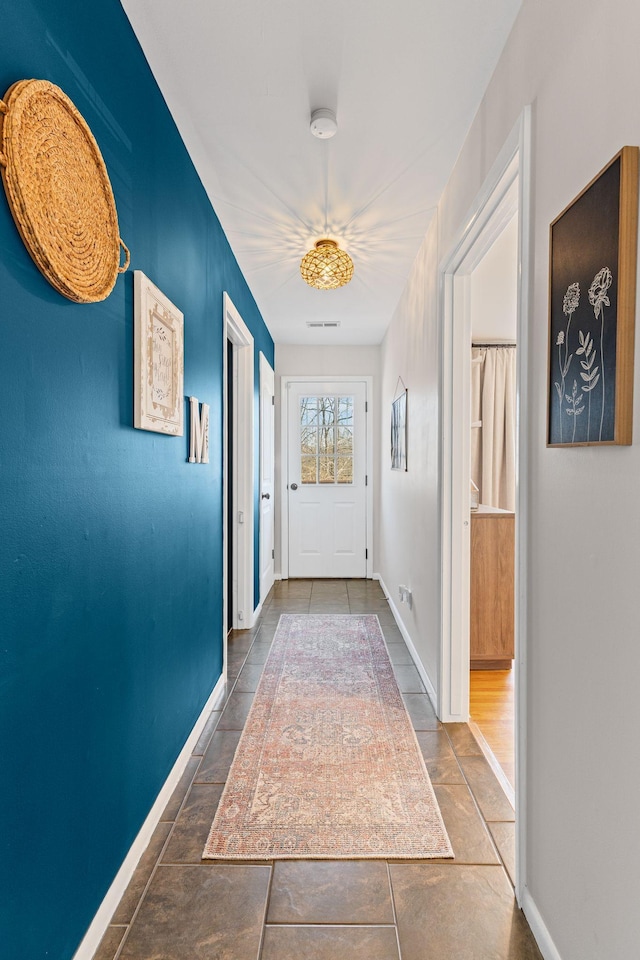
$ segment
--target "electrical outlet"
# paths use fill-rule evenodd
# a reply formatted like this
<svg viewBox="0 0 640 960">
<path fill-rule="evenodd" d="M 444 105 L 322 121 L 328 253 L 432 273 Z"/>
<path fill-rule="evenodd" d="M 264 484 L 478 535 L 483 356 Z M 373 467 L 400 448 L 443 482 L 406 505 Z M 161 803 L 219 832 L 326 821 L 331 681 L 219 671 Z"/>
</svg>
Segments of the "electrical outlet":
<svg viewBox="0 0 640 960">
<path fill-rule="evenodd" d="M 406 602 L 410 609 L 412 608 L 412 591 L 405 585 L 399 585 L 399 596 L 400 602 Z"/>
</svg>

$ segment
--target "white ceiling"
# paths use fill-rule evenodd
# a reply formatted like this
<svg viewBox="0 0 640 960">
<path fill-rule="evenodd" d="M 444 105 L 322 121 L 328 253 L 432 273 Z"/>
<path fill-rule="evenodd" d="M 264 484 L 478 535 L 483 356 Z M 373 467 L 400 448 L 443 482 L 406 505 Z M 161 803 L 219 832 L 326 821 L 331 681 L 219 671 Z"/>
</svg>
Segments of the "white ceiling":
<svg viewBox="0 0 640 960">
<path fill-rule="evenodd" d="M 522 1 L 518 0 L 243 0 L 121 0 L 128 15 L 253 294 L 276 343 L 377 344 L 384 335 L 442 191 Z M 335 291 L 318 291 L 307 286 L 299 275 L 299 261 L 316 239 L 326 235 L 338 241 L 354 259 L 355 273 L 350 285 Z M 336 110 L 339 128 L 335 138 L 320 142 L 309 133 L 309 113 L 319 106 Z M 308 330 L 308 320 L 340 320 L 340 329 Z"/>
</svg>

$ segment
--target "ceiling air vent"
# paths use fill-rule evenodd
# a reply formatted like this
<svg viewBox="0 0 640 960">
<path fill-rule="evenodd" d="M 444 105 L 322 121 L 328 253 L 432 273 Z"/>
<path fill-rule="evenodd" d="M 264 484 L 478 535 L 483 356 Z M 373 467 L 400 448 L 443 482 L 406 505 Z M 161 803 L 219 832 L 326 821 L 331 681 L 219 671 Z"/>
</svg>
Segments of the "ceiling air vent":
<svg viewBox="0 0 640 960">
<path fill-rule="evenodd" d="M 306 325 L 310 328 L 336 328 L 340 326 L 340 321 L 307 321 Z"/>
</svg>

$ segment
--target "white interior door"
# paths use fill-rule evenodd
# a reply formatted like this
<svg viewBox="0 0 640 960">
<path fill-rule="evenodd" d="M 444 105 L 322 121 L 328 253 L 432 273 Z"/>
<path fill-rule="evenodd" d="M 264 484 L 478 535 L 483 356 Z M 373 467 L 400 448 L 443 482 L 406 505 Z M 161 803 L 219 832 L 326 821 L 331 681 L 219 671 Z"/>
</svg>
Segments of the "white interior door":
<svg viewBox="0 0 640 960">
<path fill-rule="evenodd" d="M 274 579 L 274 407 L 274 371 L 261 353 L 260 356 L 260 490 L 261 494 L 260 505 L 260 601 L 263 602 L 273 585 Z"/>
<path fill-rule="evenodd" d="M 289 524 L 288 576 L 293 577 L 316 578 L 363 578 L 367 576 L 366 533 L 366 437 L 366 382 L 291 382 L 288 386 L 287 416 L 288 430 L 287 498 Z"/>
</svg>

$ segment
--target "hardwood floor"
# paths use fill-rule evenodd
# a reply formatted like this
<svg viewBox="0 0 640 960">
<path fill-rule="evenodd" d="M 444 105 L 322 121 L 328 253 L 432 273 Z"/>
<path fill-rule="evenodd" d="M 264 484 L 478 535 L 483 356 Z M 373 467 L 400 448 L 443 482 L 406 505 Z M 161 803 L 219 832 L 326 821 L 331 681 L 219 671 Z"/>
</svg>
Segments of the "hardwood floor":
<svg viewBox="0 0 640 960">
<path fill-rule="evenodd" d="M 511 786 L 515 789 L 514 705 L 514 670 L 470 670 L 470 710 L 471 718 L 477 725 L 503 770 Z"/>
</svg>

